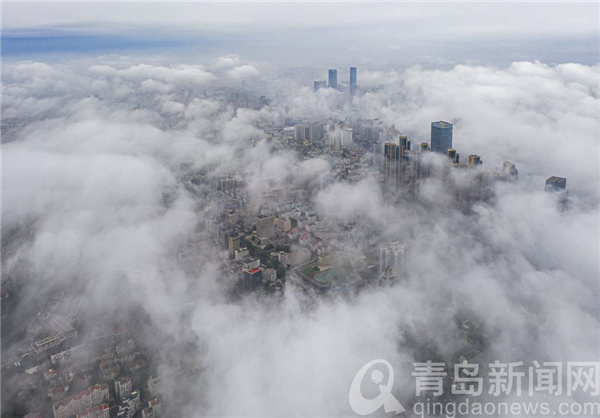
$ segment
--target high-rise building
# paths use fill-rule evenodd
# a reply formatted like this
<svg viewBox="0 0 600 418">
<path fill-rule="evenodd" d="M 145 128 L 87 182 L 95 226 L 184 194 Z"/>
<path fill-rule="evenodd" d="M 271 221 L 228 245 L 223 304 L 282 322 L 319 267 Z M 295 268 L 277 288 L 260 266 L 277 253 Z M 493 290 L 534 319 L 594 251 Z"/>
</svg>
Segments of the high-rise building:
<svg viewBox="0 0 600 418">
<path fill-rule="evenodd" d="M 387 143 L 384 144 L 384 172 L 386 187 L 389 190 L 395 190 L 401 185 L 404 179 L 404 172 L 408 158 L 408 152 L 410 149 L 410 142 L 407 136 L 399 136 L 399 144 Z"/>
<path fill-rule="evenodd" d="M 317 91 L 322 88 L 326 88 L 326 81 L 314 81 L 313 87 L 314 91 Z"/>
<path fill-rule="evenodd" d="M 159 398 L 155 398 L 149 401 L 148 402 L 148 407 L 143 409 L 142 412 L 142 418 L 158 418 L 161 416 L 162 412 L 162 406 L 161 402 Z"/>
<path fill-rule="evenodd" d="M 255 267 L 255 268 L 243 270 L 242 279 L 239 285 L 242 290 L 247 291 L 253 291 L 259 289 L 262 284 L 263 273 L 263 269 L 259 267 Z"/>
<path fill-rule="evenodd" d="M 411 144 L 407 136 L 399 136 L 400 147 L 403 154 L 406 154 L 406 151 L 409 151 L 411 146 Z"/>
<path fill-rule="evenodd" d="M 109 401 L 109 392 L 107 383 L 100 385 L 95 385 L 53 404 L 53 408 L 54 418 L 66 418 L 71 417 L 88 408 L 97 405 L 105 403 Z"/>
<path fill-rule="evenodd" d="M 471 154 L 473 155 L 469 155 L 468 165 L 471 167 L 477 166 L 482 164 L 482 160 L 481 162 L 480 156 Z"/>
<path fill-rule="evenodd" d="M 567 179 L 562 177 L 552 176 L 546 180 L 545 187 L 545 191 L 550 192 L 558 196 L 558 207 L 560 211 L 565 211 L 570 209 L 571 203 L 568 197 L 568 192 L 566 189 L 566 183 Z"/>
<path fill-rule="evenodd" d="M 230 233 L 228 236 L 228 248 L 230 257 L 234 256 L 236 251 L 240 248 L 241 236 L 237 233 Z"/>
<path fill-rule="evenodd" d="M 309 124 L 309 138 L 308 136 L 309 141 L 313 144 L 317 141 L 319 141 L 322 137 L 322 124 L 317 121 L 311 121 Z"/>
<path fill-rule="evenodd" d="M 274 228 L 274 217 L 272 216 L 259 215 L 257 218 L 257 238 L 261 238 L 265 237 L 268 238 L 272 236 Z"/>
<path fill-rule="evenodd" d="M 325 140 L 326 144 L 325 144 L 328 149 L 335 150 L 340 150 L 341 146 L 341 132 L 339 131 L 331 131 L 326 134 L 326 136 Z"/>
<path fill-rule="evenodd" d="M 148 391 L 151 396 L 156 397 L 159 393 L 161 389 L 162 385 L 162 379 L 160 375 L 156 374 L 156 375 L 151 375 L 147 382 Z"/>
<path fill-rule="evenodd" d="M 384 143 L 384 176 L 386 189 L 395 190 L 397 185 L 397 179 L 399 163 L 399 158 L 400 154 L 398 145 L 393 143 Z"/>
<path fill-rule="evenodd" d="M 567 179 L 562 177 L 552 176 L 547 179 L 545 183 L 545 189 L 546 191 L 550 191 L 561 192 L 566 190 L 566 183 Z"/>
<path fill-rule="evenodd" d="M 447 150 L 452 148 L 453 124 L 443 121 L 439 121 L 437 122 L 432 122 L 431 127 L 431 151 L 446 154 Z"/>
<path fill-rule="evenodd" d="M 351 128 L 347 128 L 342 131 L 341 136 L 341 147 L 343 148 L 347 148 L 351 146 L 353 142 L 353 129 Z"/>
<path fill-rule="evenodd" d="M 140 408 L 141 405 L 140 392 L 134 389 L 129 395 L 124 398 L 119 406 L 117 413 L 117 418 L 132 418 Z"/>
<path fill-rule="evenodd" d="M 328 87 L 330 88 L 337 89 L 337 70 L 335 69 L 329 69 L 328 74 Z"/>
<path fill-rule="evenodd" d="M 119 399 L 122 399 L 129 395 L 132 391 L 132 383 L 131 378 L 127 376 L 122 376 L 124 377 L 120 377 L 114 381 L 115 388 L 115 392 Z"/>
<path fill-rule="evenodd" d="M 379 275 L 380 279 L 387 283 L 390 281 L 400 277 L 404 258 L 404 246 L 397 241 L 385 246 L 380 247 L 379 270 Z"/>
<path fill-rule="evenodd" d="M 350 95 L 354 95 L 357 87 L 357 68 L 355 67 L 351 67 L 350 70 L 350 82 L 349 91 Z"/>
<path fill-rule="evenodd" d="M 240 261 L 249 256 L 249 252 L 248 248 L 244 247 L 242 247 L 235 251 L 234 256 L 235 261 Z"/>
<path fill-rule="evenodd" d="M 93 406 L 86 409 L 76 415 L 76 418 L 110 418 L 110 411 L 108 403 L 104 403 L 99 405 Z"/>
<path fill-rule="evenodd" d="M 305 129 L 304 125 L 300 124 L 294 126 L 294 138 L 297 143 L 302 143 L 305 139 Z"/>
</svg>

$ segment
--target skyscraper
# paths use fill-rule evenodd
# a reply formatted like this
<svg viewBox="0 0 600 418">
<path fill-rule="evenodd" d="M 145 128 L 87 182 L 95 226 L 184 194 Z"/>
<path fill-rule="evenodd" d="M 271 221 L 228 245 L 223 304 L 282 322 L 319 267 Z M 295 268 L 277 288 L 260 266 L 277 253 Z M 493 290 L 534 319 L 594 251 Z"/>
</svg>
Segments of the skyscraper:
<svg viewBox="0 0 600 418">
<path fill-rule="evenodd" d="M 547 179 L 545 183 L 545 189 L 546 191 L 550 191 L 561 192 L 566 190 L 566 185 L 567 179 L 562 177 L 552 176 Z"/>
<path fill-rule="evenodd" d="M 452 144 L 453 124 L 443 121 L 439 121 L 437 122 L 432 122 L 431 127 L 431 151 L 446 154 L 447 150 L 452 148 Z"/>
<path fill-rule="evenodd" d="M 354 95 L 356 90 L 357 84 L 357 68 L 355 67 L 351 67 L 350 70 L 350 84 L 349 91 L 350 95 Z"/>
<path fill-rule="evenodd" d="M 566 189 L 566 185 L 567 179 L 562 177 L 552 176 L 546 180 L 545 187 L 545 191 L 555 193 L 558 197 L 558 207 L 560 211 L 564 211 L 569 209 L 571 205 L 568 196 L 568 192 Z"/>
<path fill-rule="evenodd" d="M 309 134 L 308 138 L 311 144 L 314 143 L 322 138 L 322 124 L 317 121 L 313 121 L 309 122 L 309 124 L 310 129 L 309 130 Z"/>
<path fill-rule="evenodd" d="M 396 190 L 398 183 L 398 172 L 400 152 L 399 145 L 392 143 L 384 143 L 384 172 L 385 186 L 386 190 L 391 191 Z"/>
<path fill-rule="evenodd" d="M 347 148 L 351 146 L 352 144 L 353 139 L 352 138 L 353 134 L 353 130 L 351 128 L 347 128 L 342 131 L 341 136 L 341 147 L 343 148 Z"/>
<path fill-rule="evenodd" d="M 399 136 L 399 140 L 398 144 L 390 143 L 384 143 L 384 172 L 386 188 L 391 191 L 396 190 L 402 183 L 404 179 L 404 172 L 408 158 L 408 151 L 410 151 L 410 142 L 407 136 Z"/>
<path fill-rule="evenodd" d="M 403 245 L 397 241 L 389 243 L 389 245 L 380 247 L 379 268 L 379 279 L 381 283 L 389 283 L 401 277 L 404 260 L 404 245 Z"/>
<path fill-rule="evenodd" d="M 294 126 L 294 138 L 297 143 L 302 143 L 305 139 L 305 129 L 304 125 L 300 124 Z"/>
<path fill-rule="evenodd" d="M 326 88 L 326 82 L 324 81 L 314 81 L 313 86 L 314 91 L 317 91 L 322 88 Z"/>
<path fill-rule="evenodd" d="M 331 88 L 337 89 L 337 70 L 335 69 L 329 69 L 328 76 L 328 87 Z"/>
</svg>

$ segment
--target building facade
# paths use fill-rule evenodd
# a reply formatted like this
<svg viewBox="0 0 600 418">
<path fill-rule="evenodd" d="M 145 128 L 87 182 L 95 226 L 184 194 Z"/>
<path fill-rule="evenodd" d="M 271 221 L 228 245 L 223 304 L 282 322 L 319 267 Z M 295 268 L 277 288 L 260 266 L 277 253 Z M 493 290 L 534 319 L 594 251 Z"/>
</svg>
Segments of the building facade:
<svg viewBox="0 0 600 418">
<path fill-rule="evenodd" d="M 356 91 L 357 87 L 357 68 L 355 67 L 351 67 L 350 70 L 350 82 L 349 91 L 350 95 L 354 95 Z"/>
<path fill-rule="evenodd" d="M 337 89 L 337 70 L 335 69 L 329 69 L 328 74 L 328 87 L 330 88 Z"/>
<path fill-rule="evenodd" d="M 107 383 L 100 385 L 95 385 L 80 392 L 70 396 L 59 402 L 53 404 L 53 408 L 54 418 L 68 418 L 74 416 L 83 411 L 93 406 L 105 403 L 109 401 L 109 392 Z"/>
<path fill-rule="evenodd" d="M 110 418 L 110 411 L 108 403 L 104 403 L 99 405 L 93 406 L 84 410 L 76 415 L 76 418 Z"/>
<path fill-rule="evenodd" d="M 119 399 L 123 399 L 131 393 L 132 389 L 132 383 L 131 378 L 127 376 L 117 378 L 114 383 L 115 387 L 115 392 Z"/>
<path fill-rule="evenodd" d="M 259 215 L 257 218 L 257 237 L 260 238 L 266 237 L 268 238 L 272 236 L 274 229 L 274 217 L 272 216 Z"/>
<path fill-rule="evenodd" d="M 379 275 L 381 276 L 387 274 L 393 277 L 400 277 L 402 267 L 404 260 L 404 245 L 396 241 L 384 246 L 380 247 L 379 268 Z"/>
<path fill-rule="evenodd" d="M 431 151 L 446 154 L 447 150 L 452 148 L 453 130 L 453 124 L 443 121 L 439 121 L 437 122 L 432 122 L 431 127 Z"/>
</svg>

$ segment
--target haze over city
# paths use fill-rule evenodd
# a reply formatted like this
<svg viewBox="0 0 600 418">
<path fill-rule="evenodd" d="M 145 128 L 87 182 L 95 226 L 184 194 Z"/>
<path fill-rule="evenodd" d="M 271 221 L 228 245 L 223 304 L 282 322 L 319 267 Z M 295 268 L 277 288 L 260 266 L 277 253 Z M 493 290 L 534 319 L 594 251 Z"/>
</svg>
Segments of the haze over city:
<svg viewBox="0 0 600 418">
<path fill-rule="evenodd" d="M 598 2 L 501 3 L 497 2 L 296 3 L 8 2 L 2 4 L 2 240 L 1 279 L 2 417 L 82 417 L 381 416 L 598 416 L 600 412 L 600 217 L 600 42 Z M 454 367 L 478 364 L 483 391 L 474 395 L 474 384 Z M 492 366 L 496 362 L 518 368 L 501 386 Z M 494 412 L 476 413 L 472 404 L 492 405 Z M 466 401 L 470 403 L 462 413 L 451 409 Z M 505 414 L 500 405 L 522 408 Z"/>
</svg>

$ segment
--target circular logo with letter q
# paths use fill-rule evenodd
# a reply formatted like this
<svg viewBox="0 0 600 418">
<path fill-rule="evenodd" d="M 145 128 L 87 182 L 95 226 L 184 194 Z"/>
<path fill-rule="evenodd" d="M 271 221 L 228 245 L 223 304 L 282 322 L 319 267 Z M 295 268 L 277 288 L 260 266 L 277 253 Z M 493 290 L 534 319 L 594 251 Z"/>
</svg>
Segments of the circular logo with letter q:
<svg viewBox="0 0 600 418">
<path fill-rule="evenodd" d="M 349 393 L 349 400 L 352 410 L 359 415 L 368 415 L 373 413 L 383 406 L 386 413 L 393 412 L 398 415 L 406 410 L 395 397 L 390 393 L 393 387 L 394 375 L 392 367 L 388 361 L 381 359 L 375 359 L 365 364 L 357 373 L 352 382 Z M 388 381 L 383 385 L 384 377 L 384 373 L 379 369 L 375 369 L 370 373 L 371 381 L 379 387 L 380 394 L 374 398 L 368 399 L 363 396 L 361 386 L 364 376 L 370 368 L 380 363 L 388 369 Z"/>
</svg>

